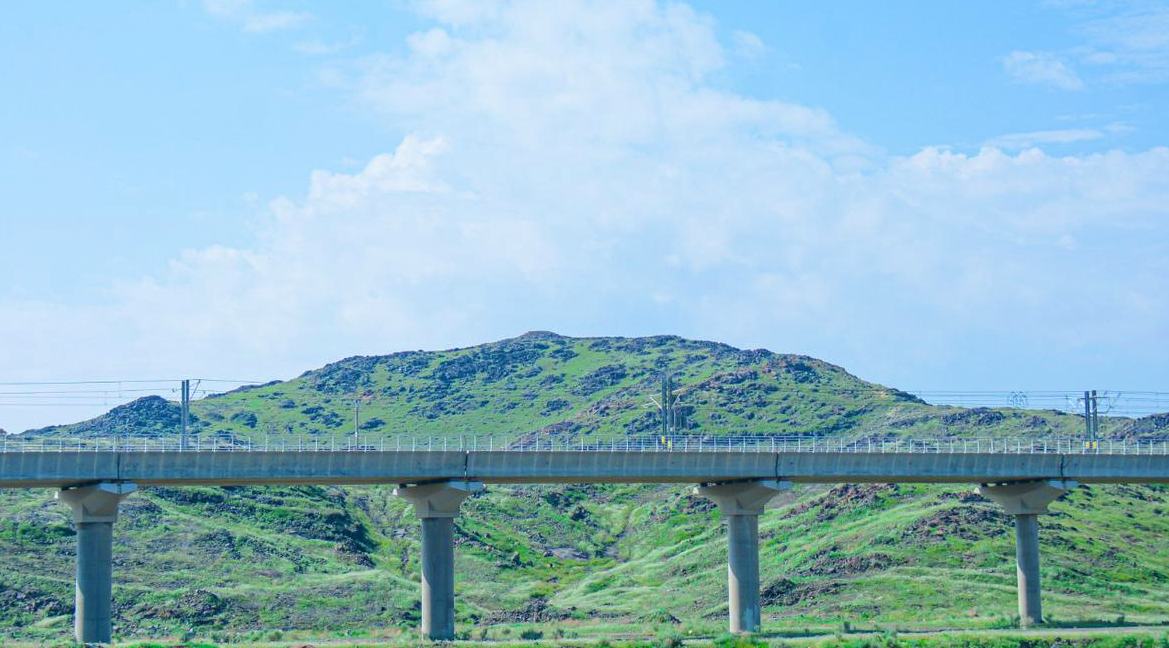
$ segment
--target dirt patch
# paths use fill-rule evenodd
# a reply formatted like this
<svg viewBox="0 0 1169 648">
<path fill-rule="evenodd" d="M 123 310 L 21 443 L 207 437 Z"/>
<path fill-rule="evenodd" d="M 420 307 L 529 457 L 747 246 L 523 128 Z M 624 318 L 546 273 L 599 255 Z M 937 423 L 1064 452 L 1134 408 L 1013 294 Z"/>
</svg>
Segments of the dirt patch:
<svg viewBox="0 0 1169 648">
<path fill-rule="evenodd" d="M 537 598 L 529 600 L 522 608 L 516 610 L 502 610 L 493 612 L 484 617 L 482 622 L 489 625 L 503 623 L 539 623 L 563 620 L 570 617 L 571 608 L 567 611 L 550 606 L 546 598 Z"/>
<path fill-rule="evenodd" d="M 207 624 L 226 609 L 227 604 L 215 594 L 203 589 L 193 589 L 186 592 L 176 600 L 169 603 L 157 605 L 144 605 L 126 616 L 144 619 L 173 619 L 195 624 Z"/>
<path fill-rule="evenodd" d="M 843 588 L 838 583 L 827 581 L 817 581 L 798 584 L 788 579 L 779 579 L 766 586 L 761 593 L 761 602 L 763 606 L 774 605 L 790 606 L 813 600 L 838 593 Z"/>
<path fill-rule="evenodd" d="M 992 507 L 963 506 L 940 510 L 915 522 L 904 534 L 905 538 L 920 541 L 935 542 L 954 537 L 969 541 L 975 541 L 1003 531 L 1009 525 L 1005 515 Z"/>
<path fill-rule="evenodd" d="M 333 548 L 334 555 L 339 559 L 350 564 L 363 567 L 370 568 L 375 566 L 374 562 L 361 546 L 354 542 L 347 540 L 335 544 Z"/>
<path fill-rule="evenodd" d="M 0 585 L 0 610 L 15 611 L 38 614 L 48 617 L 63 615 L 71 612 L 71 606 L 50 594 L 33 590 L 27 591 L 8 589 Z"/>
<path fill-rule="evenodd" d="M 702 513 L 707 513 L 717 507 L 716 503 L 712 500 L 708 498 L 695 496 L 686 496 L 685 503 L 682 508 L 682 512 L 687 514 Z"/>
<path fill-rule="evenodd" d="M 852 511 L 865 508 L 870 508 L 877 504 L 885 497 L 900 492 L 896 484 L 844 484 L 833 488 L 820 497 L 792 508 L 787 517 L 800 515 L 814 509 L 816 522 L 825 522 Z"/>
<path fill-rule="evenodd" d="M 846 556 L 834 556 L 838 551 L 835 547 L 817 553 L 811 557 L 809 566 L 801 572 L 809 575 L 839 577 L 849 577 L 868 572 L 883 570 L 900 563 L 896 559 L 886 554 L 880 553 Z"/>
</svg>

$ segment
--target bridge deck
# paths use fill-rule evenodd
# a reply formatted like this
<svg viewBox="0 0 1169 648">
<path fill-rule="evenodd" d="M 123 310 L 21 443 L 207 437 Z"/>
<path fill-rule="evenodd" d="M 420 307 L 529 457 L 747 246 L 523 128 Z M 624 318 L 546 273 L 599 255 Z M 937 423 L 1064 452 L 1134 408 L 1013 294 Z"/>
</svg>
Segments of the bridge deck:
<svg viewBox="0 0 1169 648">
<path fill-rule="evenodd" d="M 709 451 L 585 450 L 362 450 L 274 450 L 181 452 L 162 450 L 72 450 L 63 448 L 0 453 L 0 488 L 53 487 L 102 481 L 129 481 L 144 485 L 346 484 L 415 483 L 448 479 L 477 479 L 485 482 L 544 483 L 599 482 L 697 483 L 753 479 L 783 479 L 799 482 L 915 482 L 988 483 L 1042 479 L 1069 479 L 1081 482 L 1169 482 L 1169 454 L 1149 451 L 1145 454 L 981 452 L 956 452 L 772 451 L 721 448 Z"/>
</svg>

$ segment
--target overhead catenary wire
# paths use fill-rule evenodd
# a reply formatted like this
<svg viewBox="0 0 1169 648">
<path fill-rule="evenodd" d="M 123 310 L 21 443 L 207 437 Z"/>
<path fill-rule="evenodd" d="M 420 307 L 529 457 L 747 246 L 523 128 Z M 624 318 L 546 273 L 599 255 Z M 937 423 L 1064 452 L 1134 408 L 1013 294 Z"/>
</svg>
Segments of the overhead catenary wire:
<svg viewBox="0 0 1169 648">
<path fill-rule="evenodd" d="M 116 407 L 144 397 L 157 396 L 170 399 L 180 393 L 181 380 L 161 379 L 92 379 L 88 380 L 52 380 L 0 381 L 0 408 L 22 408 L 65 407 L 88 408 Z M 225 388 L 214 390 L 205 388 L 194 390 L 193 395 L 204 397 L 239 387 L 264 384 L 260 381 L 218 379 L 195 379 L 203 382 L 214 383 Z"/>
<path fill-rule="evenodd" d="M 1052 410 L 1076 415 L 1083 390 L 1029 390 L 1007 389 L 980 390 L 940 389 L 902 389 L 872 385 L 850 386 L 822 385 L 813 383 L 783 384 L 770 383 L 768 393 L 806 397 L 818 394 L 853 395 L 912 396 L 932 405 L 973 408 L 1009 408 L 1031 410 Z M 179 394 L 181 379 L 135 379 L 0 381 L 0 407 L 99 407 L 116 406 L 137 398 L 153 395 L 169 397 Z M 1150 390 L 1106 390 L 1098 392 L 1105 416 L 1135 417 L 1169 412 L 1169 392 Z M 723 395 L 719 385 L 680 385 L 678 407 L 690 412 L 723 412 L 726 408 L 718 401 L 735 398 L 730 394 Z M 255 387 L 280 381 L 209 378 L 195 378 L 196 388 L 192 390 L 192 398 L 199 399 L 245 387 Z M 619 389 L 597 401 L 580 401 L 589 407 L 634 408 L 652 407 L 638 390 Z M 401 403 L 400 395 L 367 391 L 361 398 L 372 404 Z M 342 394 L 316 393 L 314 401 L 341 398 Z M 310 393 L 303 385 L 296 389 L 297 398 L 303 398 Z M 199 382 L 214 385 L 216 389 L 198 388 Z"/>
</svg>

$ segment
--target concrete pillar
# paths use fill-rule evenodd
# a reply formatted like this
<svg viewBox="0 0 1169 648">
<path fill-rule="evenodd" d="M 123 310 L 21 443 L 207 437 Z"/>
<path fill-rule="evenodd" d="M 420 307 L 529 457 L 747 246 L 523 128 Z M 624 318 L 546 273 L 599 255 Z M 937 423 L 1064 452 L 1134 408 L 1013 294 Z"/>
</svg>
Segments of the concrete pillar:
<svg viewBox="0 0 1169 648">
<path fill-rule="evenodd" d="M 1040 565 L 1039 561 L 1038 516 L 1034 514 L 1020 514 L 1015 517 L 1017 573 L 1018 605 L 1020 623 L 1025 626 L 1043 622 L 1040 595 Z"/>
<path fill-rule="evenodd" d="M 1076 482 L 1061 480 L 1045 480 L 992 485 L 983 484 L 978 489 L 979 494 L 999 504 L 1006 512 L 1014 517 L 1016 536 L 1018 611 L 1021 626 L 1026 627 L 1043 622 L 1041 603 L 1038 515 L 1048 513 L 1048 505 L 1076 486 Z"/>
<path fill-rule="evenodd" d="M 728 584 L 729 628 L 732 633 L 756 632 L 761 624 L 758 535 L 758 516 L 762 513 L 767 502 L 776 494 L 791 487 L 791 482 L 775 480 L 758 480 L 705 485 L 695 488 L 695 494 L 710 498 L 718 504 L 726 521 L 728 537 Z"/>
<path fill-rule="evenodd" d="M 454 638 L 454 563 L 453 520 L 463 500 L 473 493 L 483 489 L 483 483 L 472 481 L 449 481 L 443 482 L 399 487 L 393 492 L 412 503 L 422 524 L 421 581 L 422 609 L 422 634 L 430 640 L 450 640 Z"/>
<path fill-rule="evenodd" d="M 92 485 L 63 489 L 57 492 L 57 499 L 72 508 L 77 534 L 74 629 L 76 641 L 83 644 L 111 643 L 112 565 L 112 527 L 117 518 L 119 502 L 137 489 L 132 483 L 99 483 Z"/>
</svg>

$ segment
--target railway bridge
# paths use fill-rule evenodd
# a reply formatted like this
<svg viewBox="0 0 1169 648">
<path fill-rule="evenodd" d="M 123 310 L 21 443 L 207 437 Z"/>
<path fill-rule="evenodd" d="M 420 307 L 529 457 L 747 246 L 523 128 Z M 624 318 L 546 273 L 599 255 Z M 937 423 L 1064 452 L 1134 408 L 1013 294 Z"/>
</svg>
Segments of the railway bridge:
<svg viewBox="0 0 1169 648">
<path fill-rule="evenodd" d="M 771 437 L 658 437 L 633 439 L 503 442 L 493 437 L 425 438 L 398 436 L 372 440 L 349 437 L 297 439 L 271 437 L 244 441 L 156 439 L 3 439 L 0 443 L 0 488 L 50 488 L 72 509 L 77 530 L 75 636 L 80 643 L 107 643 L 111 640 L 112 536 L 120 502 L 141 487 L 200 485 L 394 484 L 396 494 L 411 502 L 421 523 L 422 634 L 436 640 L 454 638 L 454 559 L 453 520 L 465 498 L 493 483 L 689 483 L 720 507 L 727 528 L 729 627 L 732 632 L 755 632 L 760 626 L 758 519 L 771 497 L 797 483 L 968 483 L 1015 518 L 1019 618 L 1024 625 L 1042 622 L 1038 516 L 1047 512 L 1049 504 L 1080 483 L 1169 483 L 1169 439 L 1085 443 L 1079 439 L 913 439 L 849 441 L 819 438 Z"/>
</svg>

